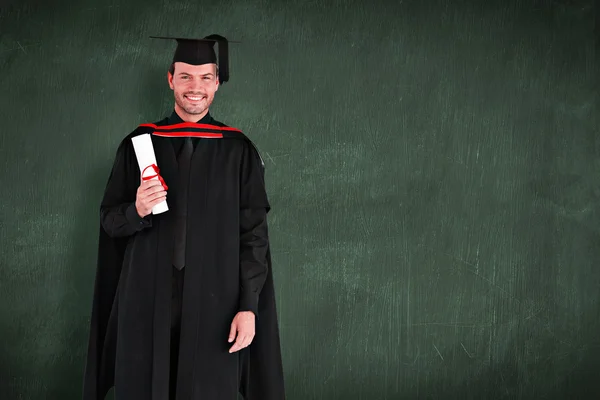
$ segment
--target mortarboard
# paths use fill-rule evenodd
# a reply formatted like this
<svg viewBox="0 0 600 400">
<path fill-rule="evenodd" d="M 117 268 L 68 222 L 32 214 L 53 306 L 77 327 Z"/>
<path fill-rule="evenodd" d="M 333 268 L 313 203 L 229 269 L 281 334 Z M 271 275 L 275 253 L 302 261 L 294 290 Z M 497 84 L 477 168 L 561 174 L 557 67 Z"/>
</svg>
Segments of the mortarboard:
<svg viewBox="0 0 600 400">
<path fill-rule="evenodd" d="M 213 34 L 200 39 L 173 37 L 151 36 L 151 38 L 160 39 L 169 39 L 177 41 L 177 47 L 173 58 L 173 62 L 182 62 L 193 65 L 200 65 L 210 63 L 218 64 L 219 68 L 219 82 L 222 83 L 229 81 L 229 76 L 228 43 L 238 43 L 227 40 L 225 37 L 215 34 Z M 218 43 L 218 63 L 214 48 L 215 41 Z"/>
</svg>

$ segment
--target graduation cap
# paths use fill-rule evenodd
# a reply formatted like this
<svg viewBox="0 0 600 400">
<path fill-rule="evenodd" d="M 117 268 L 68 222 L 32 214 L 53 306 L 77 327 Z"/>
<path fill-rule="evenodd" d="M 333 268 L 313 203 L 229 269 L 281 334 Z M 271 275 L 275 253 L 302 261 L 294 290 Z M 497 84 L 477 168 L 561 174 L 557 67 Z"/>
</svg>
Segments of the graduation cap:
<svg viewBox="0 0 600 400">
<path fill-rule="evenodd" d="M 238 42 L 230 41 L 221 35 L 213 34 L 200 39 L 174 37 L 150 36 L 151 38 L 160 39 L 168 39 L 177 41 L 177 45 L 173 59 L 173 62 L 182 62 L 193 65 L 200 65 L 214 63 L 219 66 L 219 82 L 222 83 L 229 81 L 229 75 L 228 44 Z M 214 48 L 214 43 L 218 43 L 218 54 L 219 56 L 217 64 L 217 57 Z"/>
</svg>

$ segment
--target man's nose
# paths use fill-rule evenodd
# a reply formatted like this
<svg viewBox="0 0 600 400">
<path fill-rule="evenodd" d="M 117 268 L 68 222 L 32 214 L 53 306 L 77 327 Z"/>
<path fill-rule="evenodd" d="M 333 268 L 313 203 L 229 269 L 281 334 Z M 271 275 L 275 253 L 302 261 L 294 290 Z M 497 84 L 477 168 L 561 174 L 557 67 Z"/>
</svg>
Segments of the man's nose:
<svg viewBox="0 0 600 400">
<path fill-rule="evenodd" d="M 202 83 L 201 79 L 195 79 L 193 80 L 192 81 L 190 87 L 193 90 L 200 90 L 203 86 L 203 81 Z"/>
</svg>

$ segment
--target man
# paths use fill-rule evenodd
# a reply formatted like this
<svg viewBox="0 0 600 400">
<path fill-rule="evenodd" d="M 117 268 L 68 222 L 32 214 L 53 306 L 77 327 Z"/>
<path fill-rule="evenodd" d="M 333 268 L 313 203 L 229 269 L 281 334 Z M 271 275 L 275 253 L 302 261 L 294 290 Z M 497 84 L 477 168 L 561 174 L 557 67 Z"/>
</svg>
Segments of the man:
<svg viewBox="0 0 600 400">
<path fill-rule="evenodd" d="M 213 35 L 197 40 L 175 38 L 178 44 L 167 78 L 175 99 L 174 111 L 169 117 L 152 124 L 142 124 L 120 142 L 102 201 L 98 259 L 84 388 L 84 400 L 101 400 L 112 386 L 117 400 L 236 400 L 239 392 L 247 400 L 283 400 L 285 395 L 266 216 L 270 208 L 264 184 L 264 164 L 253 144 L 243 133 L 212 118 L 209 108 L 220 85 L 228 80 L 228 41 L 221 36 Z M 157 179 L 146 179 L 147 174 L 142 176 L 131 138 L 150 132 L 157 163 L 153 167 Z M 153 207 L 167 201 L 168 212 L 153 214 Z M 219 64 L 213 48 L 215 42 L 219 44 Z"/>
</svg>

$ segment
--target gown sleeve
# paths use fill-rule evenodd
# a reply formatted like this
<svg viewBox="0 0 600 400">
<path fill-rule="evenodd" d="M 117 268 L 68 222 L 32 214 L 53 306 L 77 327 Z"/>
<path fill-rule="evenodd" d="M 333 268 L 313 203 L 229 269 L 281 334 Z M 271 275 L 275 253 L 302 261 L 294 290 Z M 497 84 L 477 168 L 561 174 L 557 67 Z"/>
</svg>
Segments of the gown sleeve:
<svg viewBox="0 0 600 400">
<path fill-rule="evenodd" d="M 121 142 L 117 151 L 111 172 L 106 185 L 100 209 L 101 225 L 108 235 L 113 238 L 130 236 L 141 230 L 152 226 L 151 217 L 150 215 L 143 218 L 138 215 L 135 205 L 137 189 L 140 183 L 139 169 L 138 169 L 130 139 L 126 139 Z"/>
<path fill-rule="evenodd" d="M 267 255 L 269 246 L 267 215 L 270 209 L 265 187 L 264 174 L 264 166 L 256 149 L 250 142 L 246 144 L 242 158 L 240 189 L 240 275 L 241 279 L 240 311 L 252 311 L 258 318 L 258 301 L 260 293 L 267 277 L 268 267 Z"/>
</svg>

